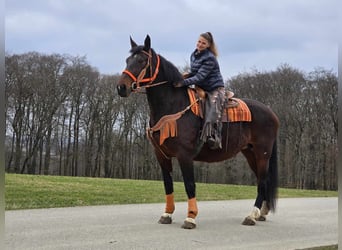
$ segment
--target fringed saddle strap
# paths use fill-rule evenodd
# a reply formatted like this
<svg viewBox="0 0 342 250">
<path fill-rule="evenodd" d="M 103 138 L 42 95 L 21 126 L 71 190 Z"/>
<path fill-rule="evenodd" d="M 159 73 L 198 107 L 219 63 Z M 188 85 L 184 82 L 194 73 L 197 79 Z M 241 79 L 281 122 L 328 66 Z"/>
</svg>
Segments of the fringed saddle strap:
<svg viewBox="0 0 342 250">
<path fill-rule="evenodd" d="M 176 137 L 177 133 L 177 126 L 176 121 L 187 111 L 201 99 L 198 98 L 195 100 L 183 110 L 174 114 L 168 115 L 163 116 L 152 128 L 148 128 L 147 131 L 148 138 L 149 138 L 154 146 L 159 149 L 159 151 L 163 154 L 166 159 L 171 159 L 166 154 L 161 148 L 160 145 L 162 145 L 165 139 L 166 139 L 164 134 L 164 138 L 162 138 L 162 132 L 160 136 L 160 140 L 159 144 L 155 141 L 153 137 L 153 133 L 157 131 L 162 131 L 167 125 L 170 130 L 171 128 L 171 133 L 168 134 Z"/>
<path fill-rule="evenodd" d="M 163 125 L 167 122 L 168 122 L 172 120 L 177 120 L 187 111 L 201 99 L 198 98 L 194 101 L 183 110 L 174 114 L 168 115 L 163 116 L 152 128 L 150 128 L 148 129 L 152 132 L 159 131 Z"/>
<path fill-rule="evenodd" d="M 154 132 L 157 131 L 161 130 L 164 126 L 165 124 L 169 122 L 178 120 L 184 113 L 183 112 L 179 112 L 177 113 L 163 116 L 151 129 L 150 127 L 150 131 Z"/>
</svg>

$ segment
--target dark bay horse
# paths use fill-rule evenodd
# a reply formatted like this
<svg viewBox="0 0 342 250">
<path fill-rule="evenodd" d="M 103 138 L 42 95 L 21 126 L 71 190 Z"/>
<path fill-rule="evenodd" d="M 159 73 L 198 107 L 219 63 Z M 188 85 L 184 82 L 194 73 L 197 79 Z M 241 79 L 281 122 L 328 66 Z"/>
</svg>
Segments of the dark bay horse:
<svg viewBox="0 0 342 250">
<path fill-rule="evenodd" d="M 243 99 L 251 111 L 252 122 L 231 122 L 223 124 L 222 133 L 222 149 L 211 150 L 206 144 L 201 144 L 199 140 L 202 119 L 189 110 L 190 102 L 186 87 L 176 88 L 172 85 L 182 79 L 182 75 L 175 66 L 152 49 L 150 38 L 147 34 L 143 45 L 138 45 L 130 38 L 131 46 L 130 55 L 126 60 L 126 68 L 120 77 L 117 87 L 117 91 L 121 97 L 128 97 L 130 93 L 145 88 L 150 110 L 150 127 L 155 128 L 166 121 L 176 121 L 176 127 L 173 135 L 160 142 L 162 131 L 158 129 L 150 129 L 149 135 L 155 150 L 156 157 L 161 167 L 166 195 L 166 205 L 165 210 L 158 223 L 167 224 L 172 224 L 171 216 L 175 209 L 171 158 L 176 156 L 182 172 L 185 188 L 188 198 L 188 212 L 182 228 L 191 229 L 196 227 L 195 219 L 198 213 L 196 198 L 196 187 L 194 177 L 194 161 L 215 162 L 222 161 L 233 157 L 240 152 L 246 157 L 250 167 L 257 177 L 257 196 L 251 214 L 246 217 L 242 224 L 247 225 L 254 225 L 257 220 L 265 220 L 269 210 L 274 211 L 277 197 L 277 153 L 276 140 L 279 123 L 277 116 L 265 105 L 255 100 Z"/>
</svg>

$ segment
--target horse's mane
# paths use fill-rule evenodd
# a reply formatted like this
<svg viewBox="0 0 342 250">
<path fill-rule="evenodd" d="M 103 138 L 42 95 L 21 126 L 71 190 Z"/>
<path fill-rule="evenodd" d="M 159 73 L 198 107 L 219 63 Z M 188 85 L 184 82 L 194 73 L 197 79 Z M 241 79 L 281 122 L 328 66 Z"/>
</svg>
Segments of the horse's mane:
<svg viewBox="0 0 342 250">
<path fill-rule="evenodd" d="M 164 70 L 165 76 L 169 82 L 174 83 L 179 81 L 183 79 L 183 76 L 175 65 L 163 57 L 164 56 L 159 55 L 160 59 L 161 66 Z"/>
<path fill-rule="evenodd" d="M 175 65 L 163 57 L 164 56 L 159 55 L 160 59 L 160 66 L 164 71 L 164 76 L 170 83 L 174 83 L 179 81 L 183 79 L 183 76 Z M 144 50 L 144 46 L 140 45 L 135 47 L 130 50 L 130 53 L 135 54 L 136 54 Z M 152 48 L 151 50 L 153 55 L 157 55 L 155 51 Z"/>
</svg>

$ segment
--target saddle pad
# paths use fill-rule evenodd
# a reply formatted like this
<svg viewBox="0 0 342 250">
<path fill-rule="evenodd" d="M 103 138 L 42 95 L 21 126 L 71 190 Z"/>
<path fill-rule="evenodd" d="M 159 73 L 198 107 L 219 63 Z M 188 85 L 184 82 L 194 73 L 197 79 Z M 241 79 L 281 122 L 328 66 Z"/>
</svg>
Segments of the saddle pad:
<svg viewBox="0 0 342 250">
<path fill-rule="evenodd" d="M 240 104 L 235 107 L 227 108 L 224 111 L 223 118 L 224 120 L 224 116 L 228 116 L 227 115 L 228 113 L 229 122 L 238 122 L 242 121 L 247 122 L 251 122 L 252 120 L 251 112 L 245 102 L 240 99 L 236 98 L 232 98 L 233 100 L 238 102 Z M 227 121 L 227 117 L 225 119 L 225 121 Z"/>
<path fill-rule="evenodd" d="M 235 107 L 225 108 L 225 109 L 222 116 L 222 122 L 228 122 L 227 117 L 229 117 L 229 122 L 240 122 L 242 121 L 247 122 L 251 122 L 252 120 L 251 112 L 245 102 L 240 99 L 236 98 L 230 98 L 238 103 L 239 104 Z M 191 106 L 191 109 L 194 114 L 203 118 L 202 113 L 202 108 L 199 102 Z M 196 95 L 194 90 L 190 89 L 188 89 L 188 93 L 190 101 L 190 103 L 194 103 L 196 99 Z"/>
</svg>

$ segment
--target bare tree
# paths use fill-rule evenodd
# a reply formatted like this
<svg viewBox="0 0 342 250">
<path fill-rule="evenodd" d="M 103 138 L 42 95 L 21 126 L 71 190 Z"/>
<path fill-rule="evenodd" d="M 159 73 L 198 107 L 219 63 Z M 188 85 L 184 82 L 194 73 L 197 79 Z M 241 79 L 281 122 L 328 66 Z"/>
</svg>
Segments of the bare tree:
<svg viewBox="0 0 342 250">
<path fill-rule="evenodd" d="M 279 172 L 280 182 L 282 186 L 301 188 L 333 189 L 337 187 L 329 184 L 336 183 L 333 176 L 336 172 L 334 161 L 336 158 L 337 147 L 335 141 L 337 137 L 336 129 L 337 103 L 337 79 L 335 75 L 330 72 L 320 70 L 310 73 L 309 76 L 287 65 L 281 65 L 276 71 L 270 72 L 256 72 L 240 75 L 230 81 L 230 88 L 238 94 L 245 97 L 256 99 L 268 104 L 279 116 L 281 123 L 279 134 L 279 142 L 280 168 Z"/>
</svg>

